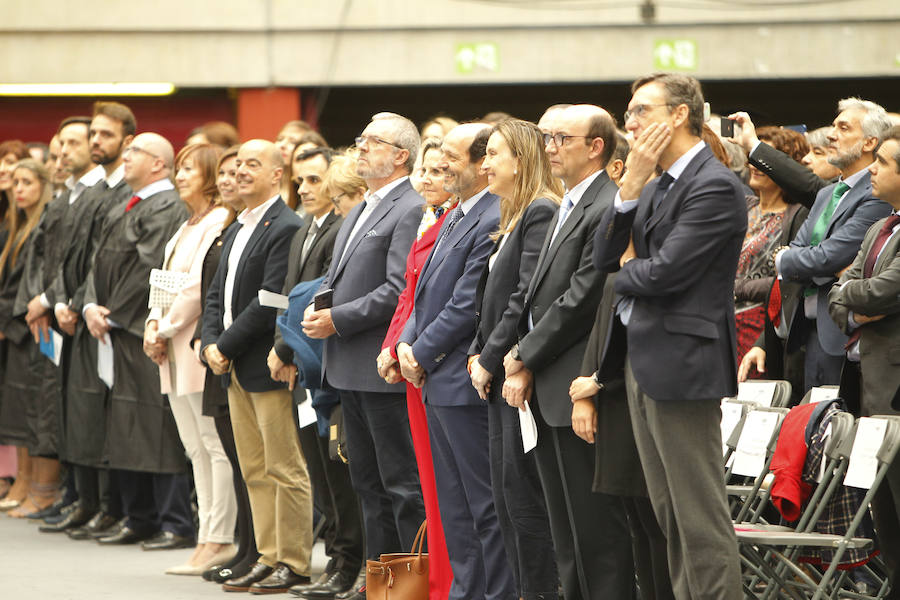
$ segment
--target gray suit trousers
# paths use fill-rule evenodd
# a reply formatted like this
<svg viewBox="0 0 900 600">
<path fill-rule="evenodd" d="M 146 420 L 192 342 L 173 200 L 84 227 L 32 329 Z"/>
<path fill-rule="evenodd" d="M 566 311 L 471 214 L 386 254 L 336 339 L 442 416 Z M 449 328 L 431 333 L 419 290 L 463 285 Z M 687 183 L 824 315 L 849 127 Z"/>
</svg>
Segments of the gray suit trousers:
<svg viewBox="0 0 900 600">
<path fill-rule="evenodd" d="M 677 600 L 739 600 L 743 598 L 737 544 L 728 508 L 725 488 L 720 427 L 720 400 L 683 400 L 655 401 L 640 389 L 631 370 L 630 363 L 626 363 L 626 382 L 629 408 L 637 447 L 644 472 L 652 506 L 667 541 L 667 551 L 673 589 Z"/>
</svg>

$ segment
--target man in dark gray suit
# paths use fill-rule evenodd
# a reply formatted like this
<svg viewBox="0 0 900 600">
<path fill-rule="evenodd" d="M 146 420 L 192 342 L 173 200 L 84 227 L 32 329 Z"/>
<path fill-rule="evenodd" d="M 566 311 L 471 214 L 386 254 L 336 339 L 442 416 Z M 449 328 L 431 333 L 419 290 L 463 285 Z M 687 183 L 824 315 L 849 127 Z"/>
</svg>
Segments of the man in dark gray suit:
<svg viewBox="0 0 900 600">
<path fill-rule="evenodd" d="M 631 598 L 634 579 L 630 541 L 622 499 L 590 491 L 594 468 L 593 448 L 572 431 L 572 404 L 568 396 L 569 384 L 578 376 L 590 329 L 585 324 L 592 322 L 602 295 L 605 275 L 592 267 L 593 234 L 604 213 L 611 207 L 617 188 L 604 169 L 616 145 L 614 120 L 603 108 L 579 104 L 563 109 L 550 118 L 550 132 L 543 135 L 553 174 L 561 178 L 568 188 L 556 217 L 550 224 L 526 298 L 519 329 L 519 341 L 506 357 L 503 395 L 511 405 L 522 406 L 533 386 L 538 435 L 536 458 L 543 487 L 564 595 L 568 599 Z"/>
<path fill-rule="evenodd" d="M 405 281 L 405 263 L 420 221 L 422 200 L 408 181 L 419 147 L 418 131 L 412 121 L 393 113 L 376 114 L 356 141 L 359 152 L 357 171 L 369 187 L 364 201 L 351 210 L 336 237 L 332 262 L 320 290 L 333 289 L 332 308 L 307 309 L 303 323 L 304 332 L 312 338 L 326 339 L 323 360 L 323 381 L 340 391 L 351 478 L 362 504 L 368 558 L 376 558 L 382 553 L 409 550 L 425 515 L 407 414 L 405 387 L 401 384 L 387 384 L 377 373 L 376 360 Z M 366 597 L 363 590 L 350 597 Z"/>
<path fill-rule="evenodd" d="M 830 137 L 829 161 L 841 170 L 841 180 L 820 190 L 808 217 L 789 246 L 779 248 L 773 253 L 778 279 L 805 284 L 803 297 L 792 315 L 784 315 L 788 320 L 787 351 L 805 344 L 806 350 L 804 384 L 806 390 L 816 386 L 839 383 L 847 337 L 828 316 L 828 293 L 839 272 L 848 266 L 856 255 L 866 231 L 873 223 L 890 212 L 890 206 L 873 196 L 868 168 L 874 160 L 874 152 L 881 137 L 891 125 L 883 108 L 872 102 L 849 98 L 840 101 Z"/>
<path fill-rule="evenodd" d="M 739 556 L 727 503 L 721 462 L 720 399 L 736 394 L 736 336 L 733 298 L 736 267 L 747 225 L 746 203 L 739 179 L 716 159 L 701 138 L 704 100 L 698 80 L 686 75 L 659 73 L 635 81 L 624 125 L 636 137 L 614 209 L 608 212 L 596 232 L 594 264 L 607 271 L 619 270 L 614 287 L 622 297 L 617 308 L 627 332 L 628 356 L 625 373 L 630 417 L 651 503 L 667 542 L 671 579 L 676 598 L 731 600 L 742 599 Z M 664 174 L 653 178 L 658 166 Z"/>
<path fill-rule="evenodd" d="M 884 139 L 876 153 L 876 162 L 869 167 L 873 194 L 889 204 L 893 210 L 890 216 L 879 221 L 868 230 L 856 259 L 829 293 L 829 311 L 836 324 L 851 337 L 841 384 L 841 397 L 847 400 L 857 414 L 863 416 L 900 414 L 900 370 L 896 365 L 896 341 L 900 336 L 900 237 L 900 157 L 900 127 L 895 126 L 885 134 Z M 900 464 L 895 463 L 887 473 L 887 480 L 878 488 L 872 506 L 879 543 L 892 587 L 890 598 L 900 597 L 900 474 Z"/>
</svg>

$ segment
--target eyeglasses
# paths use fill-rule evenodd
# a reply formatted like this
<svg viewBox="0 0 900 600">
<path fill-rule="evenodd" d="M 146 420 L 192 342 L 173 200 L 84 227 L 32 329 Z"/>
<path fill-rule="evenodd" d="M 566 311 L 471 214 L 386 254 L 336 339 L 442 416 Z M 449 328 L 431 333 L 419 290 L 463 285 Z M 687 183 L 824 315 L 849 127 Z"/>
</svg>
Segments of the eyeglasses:
<svg viewBox="0 0 900 600">
<path fill-rule="evenodd" d="M 561 147 L 565 144 L 568 139 L 575 138 L 584 138 L 586 139 L 590 136 L 582 135 L 568 135 L 560 133 L 552 134 L 548 133 L 544 133 L 543 136 L 544 146 L 549 145 L 552 140 L 557 147 Z"/>
<path fill-rule="evenodd" d="M 159 156 L 148 151 L 138 146 L 130 145 L 123 150 L 123 155 L 132 153 L 136 152 L 140 152 L 146 154 L 151 157 L 155 158 L 159 158 Z"/>
<path fill-rule="evenodd" d="M 671 104 L 665 103 L 658 104 L 638 104 L 631 109 L 626 111 L 623 116 L 626 123 L 631 117 L 641 118 L 645 116 L 650 108 L 662 106 L 672 106 Z"/>
<path fill-rule="evenodd" d="M 347 195 L 345 192 L 331 198 L 331 202 L 337 207 L 339 207 L 339 202 L 342 197 Z"/>
<path fill-rule="evenodd" d="M 402 149 L 401 147 L 391 142 L 379 137 L 370 135 L 363 135 L 355 138 L 355 144 L 357 148 L 362 147 L 363 143 L 368 146 L 374 142 L 381 144 L 390 146 L 398 149 Z"/>
</svg>

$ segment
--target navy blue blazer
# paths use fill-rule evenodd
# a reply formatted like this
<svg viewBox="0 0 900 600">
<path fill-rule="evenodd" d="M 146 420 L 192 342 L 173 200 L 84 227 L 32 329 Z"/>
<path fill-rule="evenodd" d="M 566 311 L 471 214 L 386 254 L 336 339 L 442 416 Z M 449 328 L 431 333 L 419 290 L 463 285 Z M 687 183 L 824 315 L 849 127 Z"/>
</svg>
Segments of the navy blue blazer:
<svg viewBox="0 0 900 600">
<path fill-rule="evenodd" d="M 394 188 L 380 201 L 354 239 L 348 239 L 366 204 L 361 203 L 354 208 L 343 222 L 335 240 L 331 264 L 320 289 L 334 288 L 332 318 L 337 334 L 326 339 L 323 356 L 323 380 L 334 388 L 354 391 L 404 393 L 404 384 L 387 384 L 377 373 L 376 360 L 405 282 L 406 259 L 413 242 L 423 214 L 421 207 L 423 200 L 406 179 Z"/>
<path fill-rule="evenodd" d="M 413 311 L 398 341 L 410 344 L 415 357 L 426 373 L 423 398 L 428 403 L 444 406 L 483 405 L 470 381 L 466 367 L 469 347 L 474 339 L 476 322 L 476 291 L 483 270 L 494 243 L 490 236 L 499 226 L 499 197 L 487 192 L 464 216 L 442 242 L 440 241 L 449 223 L 449 218 L 445 219 L 438 237 L 440 248 L 436 244 L 424 265 L 416 286 Z"/>
<path fill-rule="evenodd" d="M 243 388 L 250 392 L 262 392 L 285 388 L 286 384 L 273 381 L 266 362 L 275 330 L 276 309 L 260 306 L 257 292 L 262 289 L 281 294 L 284 283 L 292 237 L 302 224 L 301 219 L 279 198 L 265 213 L 249 238 L 236 269 L 232 301 L 233 323 L 226 331 L 223 326 L 225 284 L 230 253 L 239 227 L 231 228 L 223 244 L 222 254 L 213 280 L 207 293 L 205 309 L 203 315 L 202 348 L 215 343 L 221 353 L 232 361 L 232 366 Z"/>
<path fill-rule="evenodd" d="M 643 392 L 658 401 L 723 398 L 737 394 L 736 353 L 736 332 L 734 318 L 734 280 L 739 256 L 747 226 L 746 200 L 740 181 L 704 146 L 671 187 L 657 210 L 652 212 L 651 203 L 659 178 L 652 179 L 642 190 L 637 208 L 625 213 L 609 210 L 595 233 L 594 265 L 607 272 L 619 271 L 615 281 L 616 294 L 635 298 L 627 331 L 627 344 L 632 371 Z M 619 260 L 631 236 L 634 241 L 636 257 L 619 270 Z"/>
<path fill-rule="evenodd" d="M 832 184 L 820 190 L 806 220 L 791 243 L 791 251 L 784 253 L 780 260 L 781 274 L 785 280 L 814 286 L 817 290 L 817 302 L 816 323 L 819 342 L 827 353 L 834 356 L 843 356 L 848 338 L 830 318 L 828 308 L 828 295 L 832 286 L 837 280 L 836 273 L 851 264 L 858 253 L 866 232 L 873 223 L 890 214 L 891 207 L 873 195 L 870 175 L 868 172 L 848 191 L 834 211 L 822 241 L 816 246 L 810 246 L 810 238 L 816 222 L 831 200 L 836 184 Z M 804 315 L 804 303 L 801 298 L 790 321 L 791 325 L 788 335 L 788 343 L 792 348 L 805 343 L 805 339 L 796 339 L 800 331 L 796 326 L 796 319 Z"/>
</svg>

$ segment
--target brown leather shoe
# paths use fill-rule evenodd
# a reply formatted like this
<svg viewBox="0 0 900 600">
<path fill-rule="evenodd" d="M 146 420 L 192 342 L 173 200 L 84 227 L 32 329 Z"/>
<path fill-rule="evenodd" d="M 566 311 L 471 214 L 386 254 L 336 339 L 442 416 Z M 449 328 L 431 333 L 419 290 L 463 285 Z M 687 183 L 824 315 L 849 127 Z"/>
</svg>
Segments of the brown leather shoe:
<svg viewBox="0 0 900 600">
<path fill-rule="evenodd" d="M 310 577 L 296 574 L 285 564 L 279 563 L 268 577 L 250 586 L 249 591 L 252 594 L 269 594 L 284 593 L 294 586 L 310 582 Z"/>
<path fill-rule="evenodd" d="M 247 592 L 250 588 L 250 586 L 266 578 L 273 572 L 273 568 L 259 562 L 253 564 L 248 573 L 242 577 L 226 580 L 222 587 L 223 591 L 236 592 Z"/>
</svg>

